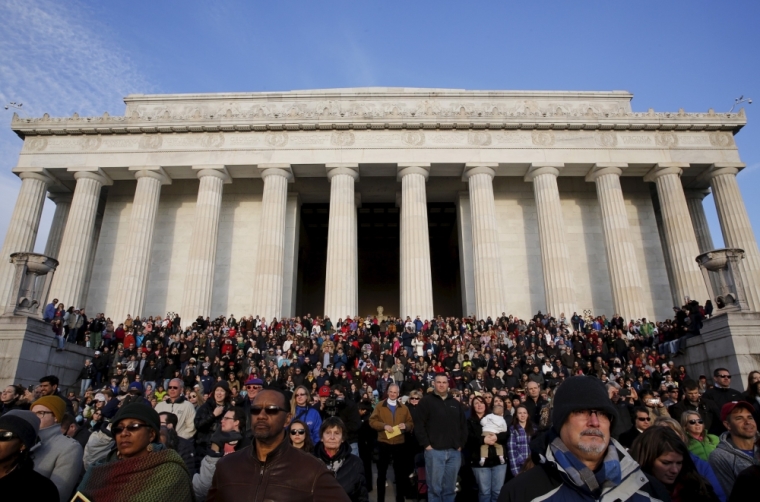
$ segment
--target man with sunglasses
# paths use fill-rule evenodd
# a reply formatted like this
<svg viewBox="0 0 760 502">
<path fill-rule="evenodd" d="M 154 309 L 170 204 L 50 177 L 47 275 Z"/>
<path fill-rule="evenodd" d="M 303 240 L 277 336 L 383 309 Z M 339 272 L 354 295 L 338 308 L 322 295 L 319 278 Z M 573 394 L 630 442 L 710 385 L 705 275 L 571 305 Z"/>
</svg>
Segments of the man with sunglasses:
<svg viewBox="0 0 760 502">
<path fill-rule="evenodd" d="M 166 400 L 157 404 L 155 408 L 157 413 L 167 412 L 175 414 L 178 419 L 178 423 L 176 431 L 179 436 L 188 439 L 193 439 L 196 432 L 194 420 L 196 415 L 196 410 L 192 403 L 186 400 L 183 394 L 184 388 L 184 384 L 180 378 L 173 378 L 169 383 L 167 390 L 167 396 Z"/>
<path fill-rule="evenodd" d="M 274 390 L 260 390 L 253 400 L 250 409 L 251 423 L 254 440 L 253 444 L 221 458 L 217 463 L 210 490 L 206 498 L 207 502 L 239 501 L 242 493 L 256 494 L 256 500 L 311 501 L 335 501 L 346 502 L 350 500 L 336 479 L 318 459 L 293 447 L 285 438 L 285 428 L 291 420 L 290 403 L 281 392 Z M 297 476 L 294 470 L 297 465 Z"/>
<path fill-rule="evenodd" d="M 716 368 L 713 373 L 713 378 L 714 386 L 710 388 L 703 394 L 703 398 L 713 402 L 717 410 L 721 410 L 724 405 L 730 402 L 742 400 L 741 392 L 735 389 L 731 388 L 732 376 L 729 370 L 722 368 Z M 726 430 L 721 423 L 719 427 L 714 423 L 713 428 L 710 433 L 718 435 L 722 433 Z"/>
<path fill-rule="evenodd" d="M 634 408 L 633 417 L 633 424 L 630 429 L 620 434 L 619 441 L 621 445 L 629 450 L 633 442 L 637 437 L 651 426 L 653 422 L 646 407 L 639 406 Z"/>
</svg>

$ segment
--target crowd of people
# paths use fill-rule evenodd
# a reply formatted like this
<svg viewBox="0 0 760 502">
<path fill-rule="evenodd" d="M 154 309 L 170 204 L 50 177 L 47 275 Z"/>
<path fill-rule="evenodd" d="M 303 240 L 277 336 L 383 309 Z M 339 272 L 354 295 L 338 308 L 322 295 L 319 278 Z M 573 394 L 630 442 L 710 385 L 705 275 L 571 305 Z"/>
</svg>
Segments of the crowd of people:
<svg viewBox="0 0 760 502">
<path fill-rule="evenodd" d="M 669 359 L 672 352 L 683 351 L 682 338 L 696 334 L 707 312 L 695 302 L 675 309 L 673 319 L 661 321 L 541 314 L 526 320 L 504 314 L 498 319 L 442 318 L 427 320 L 365 317 L 334 320 L 310 316 L 267 320 L 257 316 L 204 318 L 185 323 L 177 314 L 127 319 L 117 324 L 101 314 L 90 319 L 83 310 L 67 309 L 55 300 L 44 309 L 59 351 L 73 342 L 95 349 L 93 358 L 85 360 L 76 383 L 64 390 L 57 377 L 50 374 L 28 388 L 12 384 L 3 391 L 0 412 L 0 495 L 35 488 L 34 500 L 147 501 L 202 501 L 251 500 L 367 501 L 372 490 L 383 501 L 387 490 L 399 501 L 406 499 L 504 501 L 556 500 L 721 501 L 752 500 L 752 485 L 760 475 L 757 423 L 760 418 L 760 371 L 751 372 L 744 392 L 731 385 L 731 372 L 719 367 L 710 375 L 692 375 Z"/>
</svg>

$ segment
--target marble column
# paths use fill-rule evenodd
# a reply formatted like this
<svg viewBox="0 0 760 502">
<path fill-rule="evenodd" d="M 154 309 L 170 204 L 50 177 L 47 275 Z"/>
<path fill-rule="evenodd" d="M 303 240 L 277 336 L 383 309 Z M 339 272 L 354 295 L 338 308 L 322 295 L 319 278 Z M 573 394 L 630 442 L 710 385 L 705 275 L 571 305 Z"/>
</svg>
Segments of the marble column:
<svg viewBox="0 0 760 502">
<path fill-rule="evenodd" d="M 615 312 L 627 320 L 652 317 L 646 310 L 643 289 L 638 265 L 632 240 L 628 217 L 619 177 L 628 164 L 607 164 L 597 163 L 587 175 L 586 181 L 595 182 L 598 199 L 602 215 L 607 262 Z"/>
<path fill-rule="evenodd" d="M 149 270 L 155 223 L 160 197 L 162 185 L 171 183 L 170 179 L 159 166 L 154 167 L 136 168 L 132 167 L 129 171 L 134 171 L 137 184 L 131 211 L 128 234 L 130 238 L 126 244 L 124 260 L 119 269 L 121 276 L 118 302 L 114 314 L 114 319 L 125 319 L 129 313 L 133 318 L 145 315 L 144 308 L 144 303 L 147 290 Z"/>
<path fill-rule="evenodd" d="M 328 180 L 330 184 L 330 196 L 325 292 L 324 314 L 334 321 L 340 318 L 352 317 L 358 314 L 358 270 L 357 225 L 355 182 L 359 180 L 358 164 L 328 164 L 326 167 Z"/>
<path fill-rule="evenodd" d="M 402 320 L 408 316 L 413 319 L 418 315 L 423 321 L 434 317 L 430 249 L 426 195 L 426 182 L 429 174 L 430 164 L 399 164 L 397 178 L 402 183 L 400 217 L 400 312 Z"/>
<path fill-rule="evenodd" d="M 574 282 L 565 235 L 564 221 L 557 182 L 557 178 L 564 165 L 560 163 L 533 163 L 525 177 L 525 181 L 533 182 L 538 222 L 547 311 L 557 318 L 563 313 L 568 317 L 577 311 L 575 299 Z"/>
<path fill-rule="evenodd" d="M 743 276 L 744 287 L 748 305 L 752 311 L 760 312 L 760 254 L 756 240 L 736 177 L 743 164 L 714 164 L 709 175 L 718 215 L 726 248 L 739 248 L 745 251 L 744 259 L 738 263 Z"/>
<path fill-rule="evenodd" d="M 219 165 L 194 166 L 200 181 L 195 212 L 195 218 L 188 258 L 184 290 L 183 307 L 180 314 L 183 318 L 191 321 L 200 316 L 206 317 L 211 315 L 211 311 L 219 222 L 223 192 L 223 185 L 232 181 L 224 166 Z"/>
<path fill-rule="evenodd" d="M 703 205 L 703 200 L 711 191 L 704 189 L 692 189 L 690 190 L 685 190 L 685 195 L 692 223 L 695 233 L 700 253 L 704 253 L 711 250 L 715 249 L 706 217 Z"/>
<path fill-rule="evenodd" d="M 259 166 L 264 183 L 262 202 L 261 221 L 253 282 L 253 295 L 252 314 L 265 318 L 267 322 L 281 317 L 284 274 L 285 241 L 286 212 L 288 183 L 292 178 L 292 172 L 289 164 L 266 164 Z"/>
<path fill-rule="evenodd" d="M 663 163 L 657 165 L 644 177 L 644 181 L 655 182 L 659 200 L 663 226 L 674 282 L 671 287 L 680 304 L 685 303 L 687 297 L 703 304 L 708 298 L 708 293 L 701 273 L 695 259 L 700 253 L 680 178 L 682 171 L 689 164 L 673 163 Z"/>
<path fill-rule="evenodd" d="M 47 196 L 56 204 L 56 207 L 48 237 L 44 254 L 53 258 L 57 258 L 68 217 L 71 205 L 73 194 L 69 193 L 52 193 Z"/>
<path fill-rule="evenodd" d="M 114 183 L 102 170 L 97 171 L 79 171 L 75 172 L 76 185 L 67 222 L 61 242 L 58 259 L 59 263 L 51 287 L 50 298 L 57 298 L 67 307 L 71 306 L 80 307 L 84 299 L 86 279 L 92 241 L 95 231 L 95 224 L 102 186 Z"/>
<path fill-rule="evenodd" d="M 498 229 L 496 221 L 493 181 L 497 164 L 466 163 L 463 179 L 468 182 L 470 199 L 475 288 L 475 313 L 478 319 L 484 319 L 490 316 L 494 319 L 507 311 L 503 267 L 498 240 Z"/>
<path fill-rule="evenodd" d="M 15 268 L 10 262 L 10 255 L 16 252 L 32 252 L 34 248 L 47 189 L 53 180 L 43 172 L 22 172 L 18 174 L 22 181 L 17 199 L 0 253 L 0 304 L 5 304 L 8 300 L 13 283 Z"/>
</svg>

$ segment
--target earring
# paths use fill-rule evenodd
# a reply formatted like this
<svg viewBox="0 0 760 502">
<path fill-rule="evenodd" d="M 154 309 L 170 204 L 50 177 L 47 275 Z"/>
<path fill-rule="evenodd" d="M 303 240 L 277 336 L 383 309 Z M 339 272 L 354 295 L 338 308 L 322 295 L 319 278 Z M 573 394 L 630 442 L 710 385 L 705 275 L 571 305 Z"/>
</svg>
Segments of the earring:
<svg viewBox="0 0 760 502">
<path fill-rule="evenodd" d="M 148 452 L 152 452 L 153 450 L 153 445 L 152 443 L 148 445 L 147 450 Z"/>
</svg>

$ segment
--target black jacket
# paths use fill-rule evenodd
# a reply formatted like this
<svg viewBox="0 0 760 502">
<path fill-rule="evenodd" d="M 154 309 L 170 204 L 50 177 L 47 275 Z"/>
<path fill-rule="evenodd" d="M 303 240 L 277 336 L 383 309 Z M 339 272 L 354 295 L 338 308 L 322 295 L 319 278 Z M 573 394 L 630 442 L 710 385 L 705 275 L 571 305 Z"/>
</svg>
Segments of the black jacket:
<svg viewBox="0 0 760 502">
<path fill-rule="evenodd" d="M 4 500 L 20 500 L 24 498 L 38 502 L 58 502 L 60 498 L 56 485 L 48 478 L 36 472 L 32 467 L 20 465 L 8 474 L 0 479 L 0 497 Z"/>
<path fill-rule="evenodd" d="M 210 443 L 210 439 L 212 435 L 217 429 L 221 427 L 221 420 L 225 413 L 230 409 L 231 404 L 225 403 L 223 412 L 219 416 L 215 416 L 213 412 L 216 406 L 213 396 L 206 401 L 197 409 L 194 424 L 197 432 L 196 441 L 199 446 L 205 447 Z"/>
<path fill-rule="evenodd" d="M 466 445 L 468 433 L 465 415 L 463 406 L 449 393 L 445 400 L 434 392 L 424 396 L 417 408 L 413 418 L 415 427 L 414 431 L 420 446 L 424 449 L 430 446 L 437 450 L 462 448 Z"/>
<path fill-rule="evenodd" d="M 481 446 L 485 444 L 482 428 L 480 421 L 475 413 L 471 411 L 471 415 L 467 422 L 468 430 L 467 451 L 472 468 L 475 469 L 483 467 L 488 468 L 500 465 L 500 460 L 496 454 L 495 446 L 489 446 L 488 451 L 488 456 L 483 466 L 480 465 L 481 451 Z M 507 459 L 507 448 L 509 431 L 497 434 L 497 443 L 501 445 L 504 449 L 504 458 Z"/>
<path fill-rule="evenodd" d="M 315 447 L 314 455 L 326 465 L 329 471 L 333 472 L 338 482 L 348 495 L 352 502 L 368 502 L 368 494 L 364 474 L 364 467 L 362 461 L 356 456 L 352 454 L 350 444 L 344 441 L 341 445 L 336 455 L 332 457 L 328 456 L 321 441 Z"/>
<path fill-rule="evenodd" d="M 634 426 L 628 430 L 622 433 L 619 438 L 619 442 L 624 448 L 630 449 L 634 440 L 642 433 Z"/>
</svg>

